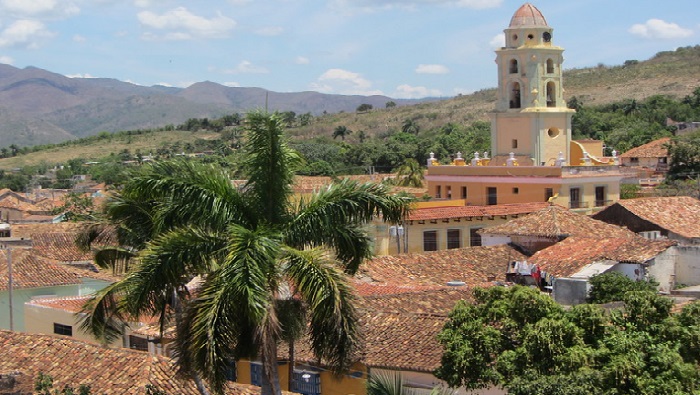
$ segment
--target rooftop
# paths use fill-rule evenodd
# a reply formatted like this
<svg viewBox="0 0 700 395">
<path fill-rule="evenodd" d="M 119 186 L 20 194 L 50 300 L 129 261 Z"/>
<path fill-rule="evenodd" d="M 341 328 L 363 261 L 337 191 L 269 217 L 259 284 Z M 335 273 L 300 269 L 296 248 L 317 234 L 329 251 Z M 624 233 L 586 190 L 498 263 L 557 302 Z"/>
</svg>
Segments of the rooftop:
<svg viewBox="0 0 700 395">
<path fill-rule="evenodd" d="M 509 27 L 512 28 L 528 27 L 533 26 L 548 26 L 546 20 L 541 12 L 533 5 L 529 3 L 525 3 L 515 12 L 511 19 Z"/>
<path fill-rule="evenodd" d="M 536 264 L 543 270 L 557 277 L 570 277 L 592 263 L 602 261 L 611 261 L 625 263 L 645 263 L 667 249 L 676 244 L 674 241 L 666 240 L 651 241 L 639 236 L 621 238 L 571 237 L 536 253 L 527 262 Z"/>
<path fill-rule="evenodd" d="M 501 205 L 475 206 L 440 207 L 422 208 L 412 210 L 408 217 L 411 221 L 461 218 L 503 216 L 526 214 L 541 210 L 549 204 L 545 202 L 535 202 L 533 203 L 501 204 Z"/>
<path fill-rule="evenodd" d="M 13 289 L 47 287 L 63 285 L 81 284 L 81 276 L 59 264 L 53 263 L 43 258 L 37 256 L 29 250 L 13 250 L 12 255 Z M 6 290 L 8 287 L 8 270 L 7 255 L 3 253 L 0 256 L 0 290 Z"/>
<path fill-rule="evenodd" d="M 593 219 L 585 215 L 576 213 L 557 205 L 548 205 L 546 208 L 520 218 L 514 219 L 504 224 L 483 229 L 479 233 L 491 235 L 524 236 L 559 238 L 573 236 L 604 237 L 635 237 L 634 233 L 624 228 Z"/>
<path fill-rule="evenodd" d="M 670 141 L 670 137 L 665 137 L 631 149 L 623 154 L 619 155 L 620 158 L 630 158 L 634 157 L 639 158 L 651 158 L 668 157 L 668 150 L 667 146 Z"/>
</svg>

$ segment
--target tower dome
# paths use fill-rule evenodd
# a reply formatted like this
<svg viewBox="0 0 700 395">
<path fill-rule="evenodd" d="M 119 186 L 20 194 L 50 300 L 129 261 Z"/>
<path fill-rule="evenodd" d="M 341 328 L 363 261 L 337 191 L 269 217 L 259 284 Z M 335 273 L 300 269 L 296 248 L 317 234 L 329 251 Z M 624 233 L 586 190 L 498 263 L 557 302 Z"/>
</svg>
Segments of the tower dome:
<svg viewBox="0 0 700 395">
<path fill-rule="evenodd" d="M 530 27 L 534 26 L 543 27 L 548 27 L 546 20 L 542 13 L 533 5 L 529 3 L 525 3 L 515 12 L 511 19 L 509 27 L 513 28 Z"/>
</svg>

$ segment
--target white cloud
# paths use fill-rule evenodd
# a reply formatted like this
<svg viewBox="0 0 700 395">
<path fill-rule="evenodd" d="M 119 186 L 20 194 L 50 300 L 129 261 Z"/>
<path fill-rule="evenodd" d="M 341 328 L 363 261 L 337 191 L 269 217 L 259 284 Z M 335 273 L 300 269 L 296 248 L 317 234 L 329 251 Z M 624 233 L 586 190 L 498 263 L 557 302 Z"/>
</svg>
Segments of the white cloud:
<svg viewBox="0 0 700 395">
<path fill-rule="evenodd" d="M 76 34 L 75 36 L 74 34 L 73 38 L 72 38 L 74 42 L 83 42 L 87 41 L 86 37 Z"/>
<path fill-rule="evenodd" d="M 504 33 L 500 33 L 493 37 L 489 42 L 489 47 L 493 49 L 498 49 L 505 46 L 505 35 Z"/>
<path fill-rule="evenodd" d="M 256 34 L 263 36 L 277 36 L 283 33 L 284 29 L 282 27 L 274 26 L 270 26 L 272 27 L 267 27 L 261 28 L 255 31 Z"/>
<path fill-rule="evenodd" d="M 309 64 L 310 62 L 311 61 L 307 58 L 303 56 L 297 56 L 295 60 L 295 63 L 301 65 Z"/>
<path fill-rule="evenodd" d="M 236 21 L 220 14 L 215 17 L 208 19 L 204 17 L 193 14 L 184 7 L 178 7 L 160 15 L 147 11 L 142 11 L 137 14 L 138 19 L 145 27 L 165 32 L 161 35 L 150 32 L 144 34 L 145 39 L 185 40 L 195 38 L 222 38 L 227 37 L 236 25 Z"/>
<path fill-rule="evenodd" d="M 335 0 L 331 3 L 335 8 L 348 9 L 359 9 L 365 11 L 373 11 L 385 9 L 400 8 L 406 8 L 411 9 L 420 6 L 433 6 L 438 5 L 477 9 L 493 8 L 501 6 L 502 0 Z"/>
<path fill-rule="evenodd" d="M 341 69 L 329 69 L 320 76 L 316 82 L 310 84 L 310 89 L 323 93 L 328 93 L 352 95 L 383 95 L 381 91 L 372 88 L 372 83 L 357 73 Z"/>
<path fill-rule="evenodd" d="M 77 73 L 79 74 L 71 74 L 65 75 L 66 77 L 71 78 L 87 78 L 85 79 L 94 78 L 98 78 L 89 74 L 90 73 L 83 74 Z"/>
<path fill-rule="evenodd" d="M 0 56 L 0 63 L 5 64 L 12 64 L 14 63 L 14 59 L 12 57 L 6 56 Z"/>
<path fill-rule="evenodd" d="M 449 69 L 446 66 L 437 64 L 420 64 L 415 70 L 416 73 L 421 74 L 445 74 L 449 73 Z"/>
<path fill-rule="evenodd" d="M 232 87 L 241 87 L 241 84 L 238 82 L 223 82 L 224 87 L 225 86 Z"/>
<path fill-rule="evenodd" d="M 395 93 L 391 97 L 409 99 L 413 99 L 429 97 L 438 97 L 443 96 L 442 92 L 437 89 L 431 89 L 421 86 L 412 86 L 405 84 L 397 86 Z"/>
<path fill-rule="evenodd" d="M 79 13 L 80 9 L 76 4 L 71 1 L 45 0 L 0 0 L 0 12 L 22 17 L 33 17 L 56 18 L 61 18 L 74 15 Z"/>
<path fill-rule="evenodd" d="M 649 19 L 646 23 L 633 25 L 628 31 L 633 34 L 646 38 L 657 39 L 668 39 L 689 37 L 693 34 L 692 30 L 683 28 L 676 24 L 657 19 Z"/>
<path fill-rule="evenodd" d="M 33 20 L 17 20 L 11 24 L 0 33 L 0 47 L 21 47 L 33 49 L 38 48 L 41 42 L 55 35 L 48 30 L 43 23 Z"/>
<path fill-rule="evenodd" d="M 243 60 L 234 69 L 230 69 L 224 70 L 224 73 L 231 74 L 245 74 L 243 73 L 252 74 L 262 74 L 270 72 L 266 68 L 259 66 L 254 65 L 253 63 L 247 60 Z"/>
</svg>

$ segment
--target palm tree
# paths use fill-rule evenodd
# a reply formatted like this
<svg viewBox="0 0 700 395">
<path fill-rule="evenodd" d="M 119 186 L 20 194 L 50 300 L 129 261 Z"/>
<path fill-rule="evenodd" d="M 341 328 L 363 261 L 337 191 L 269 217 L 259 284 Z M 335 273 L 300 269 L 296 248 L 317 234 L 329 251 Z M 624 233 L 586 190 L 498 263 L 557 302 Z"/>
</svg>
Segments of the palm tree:
<svg viewBox="0 0 700 395">
<path fill-rule="evenodd" d="M 402 131 L 403 133 L 412 134 L 418 134 L 418 133 L 420 129 L 419 125 L 415 122 L 415 120 L 408 118 L 410 119 L 405 119 L 402 125 Z"/>
<path fill-rule="evenodd" d="M 416 159 L 410 158 L 405 160 L 403 164 L 397 168 L 397 185 L 402 186 L 419 188 L 423 186 L 424 175 L 424 171 Z"/>
<path fill-rule="evenodd" d="M 244 166 L 248 181 L 240 190 L 233 186 L 225 169 L 182 161 L 158 163 L 146 167 L 130 179 L 109 205 L 107 214 L 119 228 L 120 241 L 138 251 L 137 260 L 124 279 L 100 291 L 86 306 L 83 327 L 99 338 L 110 339 L 119 333 L 119 321 L 148 314 L 158 316 L 163 326 L 174 310 L 178 329 L 176 339 L 178 362 L 183 370 L 204 378 L 215 393 L 224 389 L 226 369 L 234 359 L 260 357 L 263 368 L 262 394 L 281 394 L 277 368 L 277 342 L 295 337 L 281 314 L 293 300 L 301 301 L 308 316 L 307 331 L 313 351 L 321 362 L 337 372 L 347 369 L 360 340 L 353 296 L 346 274 L 355 272 L 364 258 L 371 256 L 371 245 L 363 225 L 379 214 L 387 222 L 399 222 L 408 210 L 409 198 L 390 195 L 383 185 L 341 181 L 308 198 L 292 199 L 293 170 L 299 163 L 299 156 L 287 146 L 282 137 L 283 123 L 278 116 L 255 111 L 247 116 L 246 160 Z M 203 280 L 196 296 L 190 295 L 185 285 L 196 275 Z"/>
<path fill-rule="evenodd" d="M 333 134 L 333 138 L 336 139 L 337 137 L 341 137 L 343 141 L 344 140 L 346 136 L 347 136 L 352 133 L 352 131 L 346 127 L 341 125 L 335 128 Z"/>
</svg>

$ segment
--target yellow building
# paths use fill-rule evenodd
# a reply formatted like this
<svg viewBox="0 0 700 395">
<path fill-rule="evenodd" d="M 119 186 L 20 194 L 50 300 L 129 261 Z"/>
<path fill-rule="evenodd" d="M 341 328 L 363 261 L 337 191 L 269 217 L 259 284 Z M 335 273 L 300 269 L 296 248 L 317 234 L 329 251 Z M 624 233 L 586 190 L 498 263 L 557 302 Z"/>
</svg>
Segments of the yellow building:
<svg viewBox="0 0 700 395">
<path fill-rule="evenodd" d="M 505 33 L 505 46 L 497 50 L 498 85 L 496 106 L 491 113 L 491 158 L 485 153 L 474 153 L 472 158 L 464 158 L 460 152 L 449 165 L 442 165 L 431 153 L 426 178 L 429 194 L 437 199 L 463 199 L 467 205 L 492 205 L 547 201 L 556 197 L 556 203 L 581 212 L 590 213 L 619 200 L 619 182 L 622 176 L 619 170 L 619 159 L 603 157 L 602 141 L 571 141 L 571 118 L 575 111 L 566 107 L 562 78 L 563 48 L 553 45 L 553 31 L 540 11 L 528 2 L 515 12 Z"/>
</svg>

